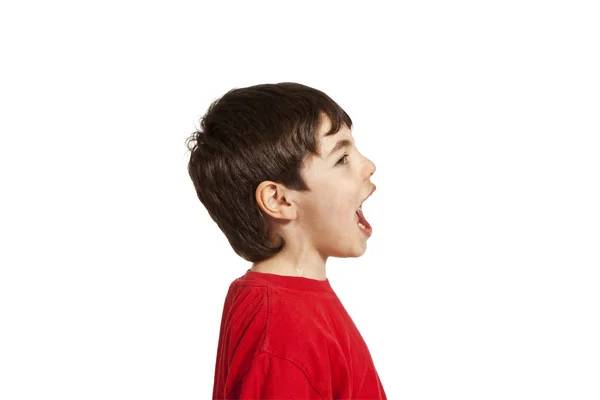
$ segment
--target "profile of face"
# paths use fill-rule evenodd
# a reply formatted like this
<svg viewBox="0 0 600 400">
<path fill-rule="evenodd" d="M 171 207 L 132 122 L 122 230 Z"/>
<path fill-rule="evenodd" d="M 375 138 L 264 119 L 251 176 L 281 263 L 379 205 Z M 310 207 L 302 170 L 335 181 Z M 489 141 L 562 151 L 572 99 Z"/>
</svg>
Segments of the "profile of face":
<svg viewBox="0 0 600 400">
<path fill-rule="evenodd" d="M 344 125 L 336 134 L 324 137 L 330 126 L 330 121 L 326 117 L 319 133 L 319 148 L 320 156 L 308 159 L 302 175 L 310 188 L 311 192 L 300 192 L 296 199 L 298 206 L 298 224 L 310 239 L 314 248 L 326 256 L 341 257 L 358 257 L 366 251 L 366 243 L 371 234 L 371 226 L 361 218 L 366 228 L 360 226 L 357 210 L 376 188 L 370 179 L 376 169 L 375 164 L 359 152 L 350 129 Z"/>
<path fill-rule="evenodd" d="M 319 156 L 309 155 L 305 160 L 301 174 L 311 191 L 294 191 L 267 181 L 261 183 L 256 193 L 256 199 L 265 213 L 271 216 L 279 233 L 285 237 L 289 247 L 296 253 L 307 253 L 318 252 L 324 260 L 329 256 L 344 258 L 361 256 L 366 251 L 366 243 L 371 233 L 371 226 L 366 222 L 366 229 L 360 226 L 357 210 L 376 188 L 370 179 L 376 169 L 375 164 L 359 152 L 350 129 L 345 125 L 336 133 L 325 138 L 324 134 L 330 129 L 330 120 L 325 117 L 319 131 L 318 146 Z"/>
</svg>

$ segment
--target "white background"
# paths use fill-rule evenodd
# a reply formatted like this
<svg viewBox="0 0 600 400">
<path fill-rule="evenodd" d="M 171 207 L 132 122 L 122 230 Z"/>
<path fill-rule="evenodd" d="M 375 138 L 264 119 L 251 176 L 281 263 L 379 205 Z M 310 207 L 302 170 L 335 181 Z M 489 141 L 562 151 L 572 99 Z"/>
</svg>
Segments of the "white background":
<svg viewBox="0 0 600 400">
<path fill-rule="evenodd" d="M 322 2 L 119 2 L 4 2 L 0 8 L 1 73 L 0 78 L 0 244 L 0 399 L 209 399 L 212 393 L 219 324 L 227 286 L 251 266 L 236 255 L 197 198 L 187 171 L 186 137 L 194 131 L 210 102 L 232 88 L 286 81 L 299 82 L 325 91 L 352 116 L 357 147 L 378 165 L 372 180 L 379 188 L 365 205 L 365 213 L 374 229 L 366 254 L 356 259 L 329 259 L 327 276 L 364 336 L 389 399 L 600 399 L 600 78 L 600 15 L 593 1 L 502 1 Z"/>
</svg>

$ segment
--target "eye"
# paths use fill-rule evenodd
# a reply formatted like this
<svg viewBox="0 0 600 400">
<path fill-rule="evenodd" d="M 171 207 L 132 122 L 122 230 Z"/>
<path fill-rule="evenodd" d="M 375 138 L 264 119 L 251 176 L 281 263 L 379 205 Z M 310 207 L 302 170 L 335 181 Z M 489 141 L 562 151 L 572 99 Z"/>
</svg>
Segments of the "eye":
<svg viewBox="0 0 600 400">
<path fill-rule="evenodd" d="M 347 158 L 349 154 L 345 154 L 336 164 L 337 165 L 346 165 L 347 163 L 348 162 L 341 163 L 341 161 L 346 159 Z"/>
</svg>

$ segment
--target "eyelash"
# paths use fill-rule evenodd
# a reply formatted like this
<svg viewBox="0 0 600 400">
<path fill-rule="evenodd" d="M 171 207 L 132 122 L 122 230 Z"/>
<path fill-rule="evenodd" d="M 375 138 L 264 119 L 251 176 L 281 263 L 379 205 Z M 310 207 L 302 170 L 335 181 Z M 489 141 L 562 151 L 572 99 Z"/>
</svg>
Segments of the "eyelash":
<svg viewBox="0 0 600 400">
<path fill-rule="evenodd" d="M 339 162 L 345 159 L 345 158 L 349 156 L 349 154 L 345 154 L 342 158 L 340 158 L 336 164 L 337 165 L 346 165 L 347 163 L 348 162 L 342 163 Z"/>
</svg>

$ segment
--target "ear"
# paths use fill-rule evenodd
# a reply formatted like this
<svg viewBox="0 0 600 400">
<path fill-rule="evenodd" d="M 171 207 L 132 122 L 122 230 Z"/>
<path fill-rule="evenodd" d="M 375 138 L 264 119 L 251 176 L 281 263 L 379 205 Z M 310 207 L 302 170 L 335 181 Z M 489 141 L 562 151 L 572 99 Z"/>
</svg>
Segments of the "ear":
<svg viewBox="0 0 600 400">
<path fill-rule="evenodd" d="M 296 218 L 296 206 L 292 199 L 293 195 L 292 191 L 286 188 L 281 184 L 270 181 L 263 181 L 258 186 L 255 192 L 255 199 L 262 212 L 276 219 L 281 219 L 292 220 Z"/>
</svg>

